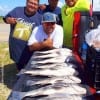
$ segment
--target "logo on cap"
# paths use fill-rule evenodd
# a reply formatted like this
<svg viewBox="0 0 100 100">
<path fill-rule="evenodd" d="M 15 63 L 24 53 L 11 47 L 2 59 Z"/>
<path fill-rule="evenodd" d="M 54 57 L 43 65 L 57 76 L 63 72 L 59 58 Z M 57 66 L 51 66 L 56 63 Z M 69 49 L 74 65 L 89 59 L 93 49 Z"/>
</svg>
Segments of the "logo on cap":
<svg viewBox="0 0 100 100">
<path fill-rule="evenodd" d="M 42 22 L 56 22 L 56 16 L 57 18 L 56 14 L 48 12 L 47 12 L 45 13 L 44 13 L 42 18 Z"/>
</svg>

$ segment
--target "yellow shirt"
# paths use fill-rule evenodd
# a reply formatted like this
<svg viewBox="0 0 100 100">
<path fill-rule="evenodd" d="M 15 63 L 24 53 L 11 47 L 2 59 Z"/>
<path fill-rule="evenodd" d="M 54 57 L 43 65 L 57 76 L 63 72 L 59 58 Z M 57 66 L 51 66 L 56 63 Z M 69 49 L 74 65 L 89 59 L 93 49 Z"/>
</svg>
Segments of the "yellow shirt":
<svg viewBox="0 0 100 100">
<path fill-rule="evenodd" d="M 78 0 L 76 4 L 74 5 L 76 6 L 70 7 L 66 5 L 66 4 L 62 7 L 61 12 L 63 24 L 64 36 L 64 42 L 63 40 L 64 46 L 71 47 L 72 47 L 72 36 L 73 26 L 74 16 L 74 12 L 81 11 L 89 11 L 90 7 L 90 3 L 89 0 Z"/>
</svg>

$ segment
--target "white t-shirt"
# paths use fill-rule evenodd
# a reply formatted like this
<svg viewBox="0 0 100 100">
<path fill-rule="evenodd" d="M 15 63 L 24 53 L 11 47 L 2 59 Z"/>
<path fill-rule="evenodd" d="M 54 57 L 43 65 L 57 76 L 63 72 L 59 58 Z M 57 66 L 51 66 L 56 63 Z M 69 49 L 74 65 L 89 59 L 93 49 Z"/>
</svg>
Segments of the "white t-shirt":
<svg viewBox="0 0 100 100">
<path fill-rule="evenodd" d="M 43 27 L 42 25 L 39 26 L 34 28 L 34 30 L 33 30 L 31 35 L 28 41 L 28 45 L 31 45 L 37 42 L 41 42 L 48 38 L 48 35 L 44 32 Z M 50 37 L 53 41 L 53 47 L 58 48 L 62 47 L 63 43 L 63 28 L 59 25 L 56 24 L 55 27 L 54 31 L 51 33 Z"/>
</svg>

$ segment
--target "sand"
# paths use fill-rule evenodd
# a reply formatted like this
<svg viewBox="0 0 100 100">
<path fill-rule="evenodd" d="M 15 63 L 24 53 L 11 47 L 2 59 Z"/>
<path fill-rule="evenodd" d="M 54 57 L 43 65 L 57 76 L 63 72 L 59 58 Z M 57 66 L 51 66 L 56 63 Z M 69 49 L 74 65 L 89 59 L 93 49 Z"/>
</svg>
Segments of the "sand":
<svg viewBox="0 0 100 100">
<path fill-rule="evenodd" d="M 8 24 L 0 24 L 0 42 L 5 42 L 6 41 L 7 42 L 9 37 L 10 29 L 10 25 Z"/>
</svg>

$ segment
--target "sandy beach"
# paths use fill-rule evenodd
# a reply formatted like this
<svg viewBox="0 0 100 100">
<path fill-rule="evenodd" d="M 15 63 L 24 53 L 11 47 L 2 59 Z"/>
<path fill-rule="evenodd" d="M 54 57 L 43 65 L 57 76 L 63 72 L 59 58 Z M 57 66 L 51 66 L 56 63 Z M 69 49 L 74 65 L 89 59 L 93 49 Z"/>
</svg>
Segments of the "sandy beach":
<svg viewBox="0 0 100 100">
<path fill-rule="evenodd" d="M 8 41 L 9 34 L 10 30 L 10 26 L 11 25 L 7 24 L 2 23 L 4 24 L 0 23 L 0 42 L 3 42 Z"/>
</svg>

